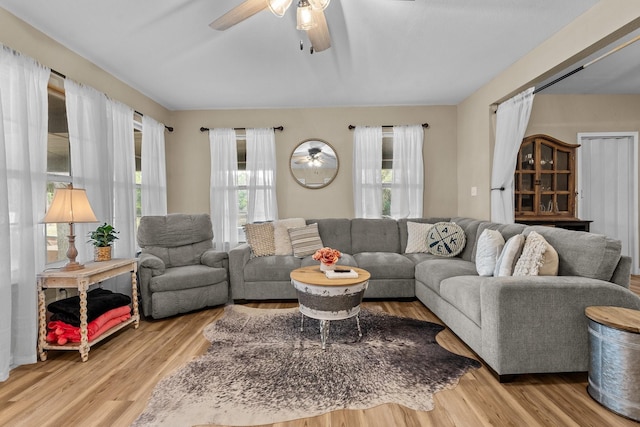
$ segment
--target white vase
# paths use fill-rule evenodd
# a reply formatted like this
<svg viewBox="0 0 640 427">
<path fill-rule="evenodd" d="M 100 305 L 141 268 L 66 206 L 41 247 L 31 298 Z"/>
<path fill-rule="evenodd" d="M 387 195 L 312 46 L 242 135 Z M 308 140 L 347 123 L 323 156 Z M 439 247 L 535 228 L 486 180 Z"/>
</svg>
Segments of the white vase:
<svg viewBox="0 0 640 427">
<path fill-rule="evenodd" d="M 326 264 L 321 262 L 320 265 L 320 270 L 324 272 L 325 271 L 335 270 L 336 266 L 336 264 Z"/>
</svg>

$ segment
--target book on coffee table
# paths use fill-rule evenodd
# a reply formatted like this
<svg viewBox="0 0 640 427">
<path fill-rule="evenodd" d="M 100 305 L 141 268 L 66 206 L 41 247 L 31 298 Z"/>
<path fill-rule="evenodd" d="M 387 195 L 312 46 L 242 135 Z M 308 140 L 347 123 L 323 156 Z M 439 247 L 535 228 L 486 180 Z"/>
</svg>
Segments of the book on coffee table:
<svg viewBox="0 0 640 427">
<path fill-rule="evenodd" d="M 355 271 L 351 269 L 337 269 L 335 270 L 329 270 L 325 271 L 325 273 L 326 277 L 330 279 L 351 278 L 357 278 L 359 274 Z"/>
</svg>

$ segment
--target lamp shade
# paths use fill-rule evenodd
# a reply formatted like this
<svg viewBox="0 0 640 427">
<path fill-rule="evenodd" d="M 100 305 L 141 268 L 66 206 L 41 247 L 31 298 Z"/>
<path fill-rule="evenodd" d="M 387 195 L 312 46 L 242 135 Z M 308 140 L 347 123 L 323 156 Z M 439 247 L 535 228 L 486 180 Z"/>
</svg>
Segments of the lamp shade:
<svg viewBox="0 0 640 427">
<path fill-rule="evenodd" d="M 313 17 L 312 7 L 307 0 L 300 0 L 298 4 L 297 11 L 297 30 L 309 30 L 313 28 L 317 25 Z"/>
<path fill-rule="evenodd" d="M 330 0 L 308 0 L 312 8 L 316 10 L 322 10 L 326 9 L 330 2 Z"/>
<path fill-rule="evenodd" d="M 272 13 L 278 17 L 282 17 L 290 6 L 293 0 L 268 0 L 267 3 Z"/>
<path fill-rule="evenodd" d="M 88 200 L 85 189 L 72 188 L 62 188 L 56 189 L 52 203 L 42 222 L 47 223 L 83 223 L 98 222 Z"/>
</svg>

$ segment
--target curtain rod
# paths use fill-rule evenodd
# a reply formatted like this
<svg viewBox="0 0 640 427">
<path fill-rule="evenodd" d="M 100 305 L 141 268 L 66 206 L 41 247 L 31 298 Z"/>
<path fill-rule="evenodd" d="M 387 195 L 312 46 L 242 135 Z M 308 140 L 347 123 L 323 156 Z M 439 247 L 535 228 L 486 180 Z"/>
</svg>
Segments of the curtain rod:
<svg viewBox="0 0 640 427">
<path fill-rule="evenodd" d="M 281 126 L 276 126 L 278 127 L 273 127 L 273 129 L 279 131 L 283 131 L 285 127 Z M 200 130 L 201 132 L 205 132 L 210 130 L 210 128 L 206 127 L 201 127 Z M 246 128 L 242 127 L 240 128 L 234 128 L 234 130 L 246 130 Z"/>
<path fill-rule="evenodd" d="M 429 128 L 429 124 L 427 123 L 423 123 L 421 126 L 424 128 Z M 350 125 L 348 126 L 349 130 L 352 130 L 356 128 L 356 126 L 352 125 Z M 383 125 L 380 127 L 392 127 L 397 126 L 399 125 Z"/>
<path fill-rule="evenodd" d="M 63 79 L 67 79 L 66 75 L 63 74 L 54 69 L 50 69 L 51 73 L 52 73 L 58 76 Z M 174 128 L 170 126 L 165 125 L 165 129 L 170 132 L 173 132 Z M 134 110 L 134 113 L 140 115 L 141 117 L 145 116 L 143 114 L 136 110 Z"/>
<path fill-rule="evenodd" d="M 634 38 L 616 47 L 610 51 L 605 53 L 589 62 L 571 71 L 547 84 L 546 84 L 541 87 L 534 90 L 534 94 L 535 94 L 565 79 L 578 72 L 583 70 L 589 66 L 594 64 L 614 53 L 640 40 L 640 34 Z"/>
</svg>

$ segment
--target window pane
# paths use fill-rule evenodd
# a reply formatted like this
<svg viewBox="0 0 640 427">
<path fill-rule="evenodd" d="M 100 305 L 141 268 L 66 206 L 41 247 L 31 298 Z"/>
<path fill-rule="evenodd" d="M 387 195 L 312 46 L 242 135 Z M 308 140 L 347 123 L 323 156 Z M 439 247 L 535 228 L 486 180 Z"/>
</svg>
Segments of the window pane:
<svg viewBox="0 0 640 427">
<path fill-rule="evenodd" d="M 46 262 L 49 263 L 65 260 L 68 247 L 69 224 L 65 223 L 51 223 L 45 225 L 46 241 L 46 249 L 47 253 Z M 52 201 L 54 194 L 56 188 L 66 188 L 68 184 L 67 182 L 47 182 L 47 211 Z"/>
</svg>

